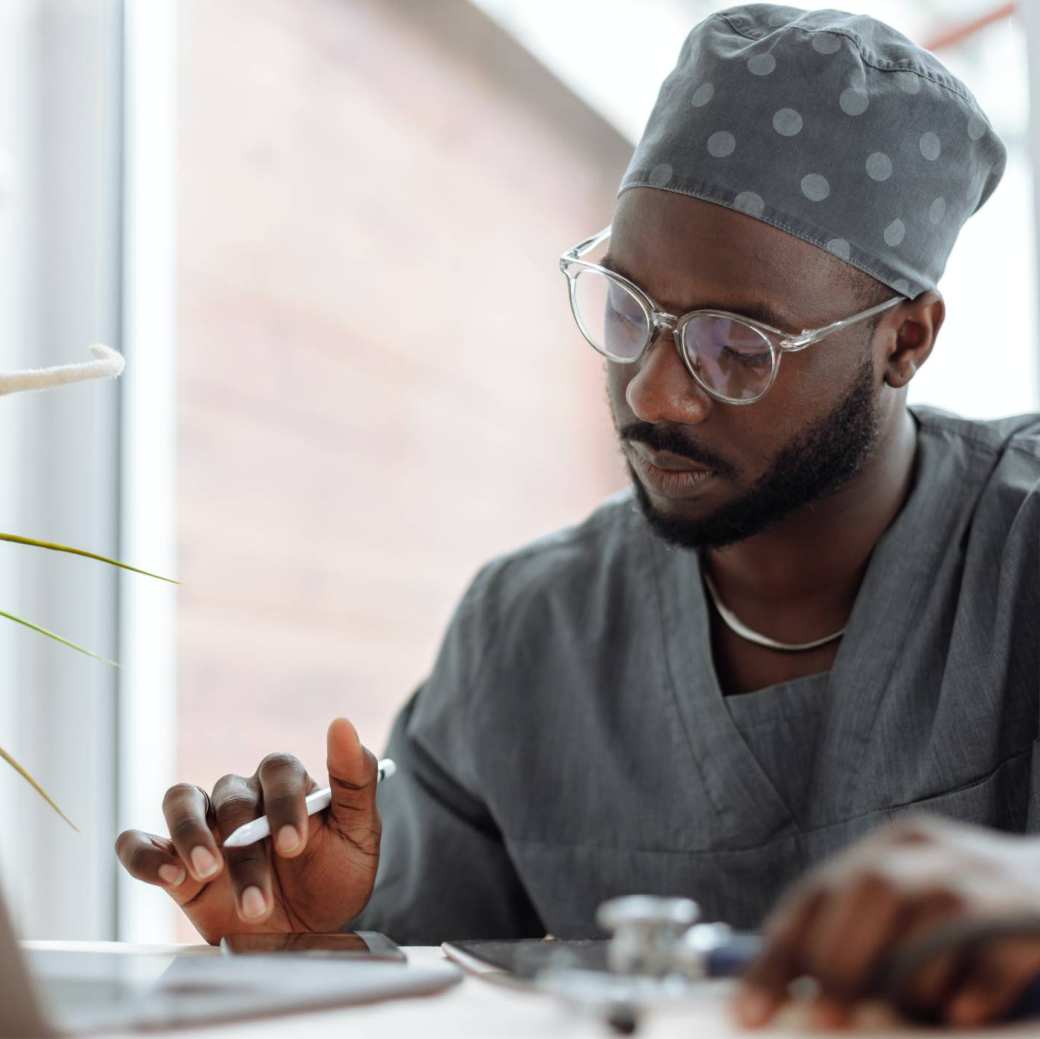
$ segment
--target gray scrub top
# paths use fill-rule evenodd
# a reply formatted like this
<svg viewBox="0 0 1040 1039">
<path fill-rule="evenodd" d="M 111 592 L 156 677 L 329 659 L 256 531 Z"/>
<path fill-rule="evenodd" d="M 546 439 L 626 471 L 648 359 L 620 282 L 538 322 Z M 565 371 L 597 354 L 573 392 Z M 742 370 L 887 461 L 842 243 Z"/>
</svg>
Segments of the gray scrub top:
<svg viewBox="0 0 1040 1039">
<path fill-rule="evenodd" d="M 624 893 L 686 894 L 700 902 L 707 918 L 756 927 L 783 887 L 809 867 L 889 819 L 916 808 L 1019 833 L 1040 829 L 1040 758 L 1036 758 L 1040 665 L 1040 415 L 980 423 L 917 407 L 918 451 L 911 495 L 873 552 L 832 671 L 735 697 L 722 697 L 712 661 L 708 610 L 695 552 L 671 548 L 652 535 L 628 491 L 609 500 L 586 521 L 489 563 L 475 578 L 453 616 L 432 674 L 400 712 L 388 746 L 399 770 L 378 792 L 384 832 L 376 889 L 365 911 L 351 925 L 382 930 L 401 942 L 425 944 L 466 937 L 589 936 L 600 901 Z"/>
</svg>

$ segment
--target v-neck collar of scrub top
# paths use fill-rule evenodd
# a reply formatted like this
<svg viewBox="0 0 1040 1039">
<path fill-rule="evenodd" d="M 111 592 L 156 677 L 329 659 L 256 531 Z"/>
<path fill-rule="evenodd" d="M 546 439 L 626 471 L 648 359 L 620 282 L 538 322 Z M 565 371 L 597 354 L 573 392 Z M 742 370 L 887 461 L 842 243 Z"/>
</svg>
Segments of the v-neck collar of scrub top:
<svg viewBox="0 0 1040 1039">
<path fill-rule="evenodd" d="M 820 754 L 839 753 L 843 761 L 830 762 L 824 774 L 843 777 L 825 792 L 832 822 L 850 817 L 861 777 L 854 763 L 862 760 L 872 737 L 873 723 L 907 633 L 924 598 L 938 556 L 950 544 L 955 515 L 942 507 L 944 488 L 952 474 L 939 437 L 932 437 L 919 419 L 913 483 L 905 504 L 878 542 L 872 554 L 829 677 L 830 707 L 820 735 Z M 799 832 L 799 826 L 742 737 L 725 703 L 713 663 L 708 607 L 696 551 L 673 548 L 648 532 L 653 573 L 657 584 L 668 677 L 693 759 L 721 830 L 716 837 L 730 847 L 751 848 L 776 837 Z M 894 568 L 898 570 L 903 593 L 896 600 L 879 594 Z M 769 688 L 748 695 L 769 696 Z"/>
</svg>

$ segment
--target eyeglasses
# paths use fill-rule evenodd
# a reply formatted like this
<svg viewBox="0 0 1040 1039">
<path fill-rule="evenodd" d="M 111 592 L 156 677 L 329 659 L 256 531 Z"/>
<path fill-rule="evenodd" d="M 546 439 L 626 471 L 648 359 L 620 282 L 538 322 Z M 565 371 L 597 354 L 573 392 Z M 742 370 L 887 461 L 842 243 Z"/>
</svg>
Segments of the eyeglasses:
<svg viewBox="0 0 1040 1039">
<path fill-rule="evenodd" d="M 758 401 L 768 392 L 777 376 L 782 355 L 786 352 L 798 352 L 838 331 L 886 310 L 905 300 L 901 295 L 818 329 L 802 331 L 795 336 L 758 320 L 722 310 L 700 309 L 678 316 L 662 311 L 652 299 L 632 281 L 600 265 L 581 259 L 610 237 L 610 226 L 561 255 L 560 267 L 567 280 L 572 313 L 583 336 L 596 351 L 615 363 L 630 364 L 639 362 L 659 332 L 670 332 L 687 371 L 709 396 L 724 403 L 746 405 Z"/>
</svg>

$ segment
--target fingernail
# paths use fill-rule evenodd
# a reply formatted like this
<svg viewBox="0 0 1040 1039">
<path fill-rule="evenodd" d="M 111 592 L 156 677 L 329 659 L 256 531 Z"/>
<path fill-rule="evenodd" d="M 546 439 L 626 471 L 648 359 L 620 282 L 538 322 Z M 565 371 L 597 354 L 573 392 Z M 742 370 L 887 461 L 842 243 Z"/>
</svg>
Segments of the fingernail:
<svg viewBox="0 0 1040 1039">
<path fill-rule="evenodd" d="M 250 886 L 244 890 L 241 896 L 241 906 L 243 915 L 249 918 L 257 918 L 262 916 L 266 910 L 266 904 L 263 896 L 259 888 L 255 886 Z"/>
<path fill-rule="evenodd" d="M 294 826 L 290 825 L 285 825 L 279 831 L 277 837 L 277 850 L 282 854 L 291 854 L 299 848 L 300 844 L 300 837 L 298 832 Z"/>
<path fill-rule="evenodd" d="M 186 877 L 186 872 L 182 867 L 167 863 L 160 866 L 158 870 L 159 877 L 168 885 L 176 887 L 180 885 Z"/>
<path fill-rule="evenodd" d="M 762 1024 L 767 1020 L 772 1009 L 774 1001 L 768 994 L 752 989 L 746 989 L 737 996 L 734 1006 L 737 1017 L 741 1024 L 752 1027 Z"/>
<path fill-rule="evenodd" d="M 203 846 L 197 846 L 191 852 L 191 859 L 194 870 L 200 879 L 207 879 L 219 871 L 219 865 L 213 854 Z"/>
</svg>

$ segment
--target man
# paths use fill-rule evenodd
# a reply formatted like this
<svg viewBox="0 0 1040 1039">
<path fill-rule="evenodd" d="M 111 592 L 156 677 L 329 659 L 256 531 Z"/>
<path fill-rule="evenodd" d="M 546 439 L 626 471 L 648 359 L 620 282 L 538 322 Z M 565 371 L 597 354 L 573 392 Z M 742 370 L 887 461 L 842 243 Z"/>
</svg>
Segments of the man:
<svg viewBox="0 0 1040 1039">
<path fill-rule="evenodd" d="M 388 750 L 399 768 L 375 801 L 374 760 L 345 719 L 328 729 L 330 812 L 307 819 L 302 797 L 317 785 L 294 758 L 274 754 L 249 778 L 225 777 L 209 796 L 188 784 L 172 788 L 164 803 L 171 839 L 129 832 L 118 839 L 120 859 L 135 876 L 163 885 L 210 941 L 231 930 L 336 929 L 352 921 L 414 943 L 475 936 L 589 935 L 600 901 L 627 892 L 693 895 L 711 918 L 758 927 L 783 889 L 803 878 L 765 923 L 769 942 L 739 1006 L 746 1023 L 768 1021 L 799 974 L 818 979 L 820 1020 L 841 1023 L 894 952 L 945 921 L 1040 909 L 1040 845 L 1021 836 L 1040 824 L 1034 764 L 1040 668 L 1036 623 L 1040 601 L 1040 421 L 1034 416 L 982 423 L 906 406 L 906 386 L 934 349 L 946 310 L 936 285 L 961 223 L 993 193 L 1004 167 L 1004 149 L 971 95 L 934 57 L 870 17 L 754 4 L 710 16 L 690 33 L 622 182 L 611 231 L 572 250 L 562 261 L 579 330 L 606 358 L 608 398 L 634 485 L 580 524 L 487 565 L 458 606 L 431 676 L 398 716 Z M 908 981 L 904 1003 L 964 1023 L 1002 1014 L 1040 964 L 1038 941 L 1018 938 L 930 961 Z M 273 844 L 222 854 L 221 837 L 262 812 L 272 820 Z M 930 820 L 873 830 L 915 808 L 978 827 Z"/>
</svg>

